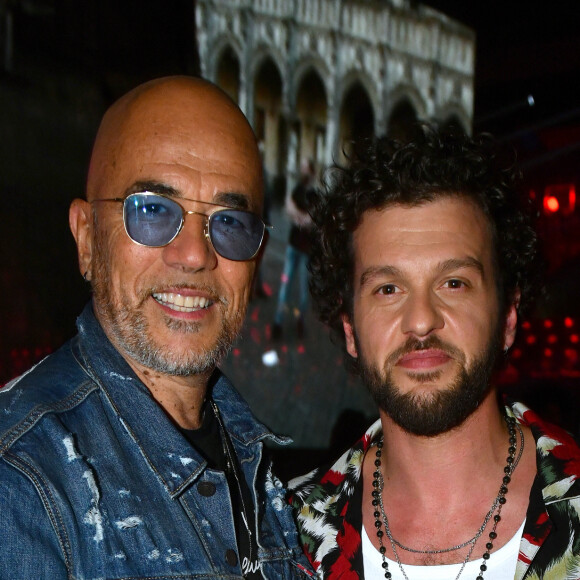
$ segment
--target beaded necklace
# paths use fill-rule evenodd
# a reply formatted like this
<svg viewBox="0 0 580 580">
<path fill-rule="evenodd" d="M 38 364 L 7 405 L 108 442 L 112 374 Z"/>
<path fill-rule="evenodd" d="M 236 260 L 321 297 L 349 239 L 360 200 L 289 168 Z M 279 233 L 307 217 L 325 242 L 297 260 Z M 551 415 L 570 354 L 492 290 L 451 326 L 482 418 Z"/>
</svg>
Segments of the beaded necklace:
<svg viewBox="0 0 580 580">
<path fill-rule="evenodd" d="M 482 557 L 483 561 L 480 567 L 480 573 L 475 580 L 483 580 L 483 574 L 487 569 L 487 565 L 493 545 L 493 541 L 497 538 L 497 526 L 501 519 L 501 511 L 506 502 L 506 495 L 508 491 L 508 485 L 522 455 L 524 446 L 524 436 L 521 428 L 514 418 L 505 416 L 504 418 L 508 427 L 509 439 L 508 455 L 504 469 L 504 474 L 499 491 L 490 509 L 485 516 L 482 524 L 473 537 L 464 542 L 449 548 L 430 550 L 420 550 L 407 547 L 395 540 L 391 532 L 383 501 L 384 480 L 380 469 L 381 465 L 381 457 L 384 441 L 382 437 L 377 443 L 376 458 L 374 462 L 376 469 L 373 474 L 373 480 L 372 503 L 374 510 L 376 533 L 380 545 L 379 550 L 382 557 L 382 566 L 385 571 L 384 577 L 389 580 L 392 576 L 385 557 L 386 549 L 383 543 L 385 533 L 388 538 L 397 563 L 405 580 L 409 580 L 398 555 L 397 547 L 410 552 L 425 554 L 437 554 L 451 552 L 470 545 L 467 555 L 463 561 L 455 580 L 458 580 L 471 556 L 477 541 L 483 533 L 489 521 L 493 518 L 493 527 L 489 534 L 489 540 L 486 544 L 486 549 Z M 520 444 L 518 453 L 516 458 L 517 445 L 516 428 L 519 434 Z M 384 524 L 385 532 L 381 529 Z"/>
</svg>

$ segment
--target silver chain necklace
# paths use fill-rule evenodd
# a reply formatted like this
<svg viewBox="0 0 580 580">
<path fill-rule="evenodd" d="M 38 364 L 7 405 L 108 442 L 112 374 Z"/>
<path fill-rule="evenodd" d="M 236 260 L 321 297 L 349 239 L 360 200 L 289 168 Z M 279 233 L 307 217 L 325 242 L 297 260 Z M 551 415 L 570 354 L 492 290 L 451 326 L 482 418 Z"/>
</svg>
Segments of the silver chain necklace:
<svg viewBox="0 0 580 580">
<path fill-rule="evenodd" d="M 390 530 L 387 517 L 385 512 L 381 495 L 379 498 L 382 516 L 385 523 L 385 530 L 391 543 L 404 550 L 409 552 L 421 554 L 432 554 L 430 555 L 445 553 L 458 550 L 469 545 L 474 545 L 483 533 L 489 521 L 498 507 L 499 501 L 499 496 L 496 497 L 490 509 L 487 513 L 482 524 L 474 536 L 470 539 L 460 544 L 447 548 L 428 550 L 430 549 L 421 550 L 408 547 L 402 544 L 394 538 L 390 532 Z M 379 490 L 382 494 L 384 483 L 382 473 L 379 477 Z"/>
<path fill-rule="evenodd" d="M 404 550 L 415 553 L 428 554 L 448 553 L 471 545 L 455 579 L 458 580 L 469 560 L 477 542 L 493 516 L 494 523 L 492 530 L 489 534 L 489 540 L 486 544 L 486 550 L 482 556 L 483 560 L 477 580 L 483 580 L 483 574 L 487 569 L 487 565 L 493 545 L 493 541 L 497 538 L 496 528 L 501 518 L 502 507 L 506 502 L 507 487 L 523 453 L 524 445 L 524 436 L 521 428 L 514 418 L 505 416 L 509 434 L 509 444 L 507 462 L 499 492 L 476 534 L 471 539 L 452 547 L 434 550 L 420 550 L 407 547 L 394 539 L 392 535 L 383 502 L 383 496 L 384 480 L 380 469 L 383 438 L 377 442 L 377 447 L 375 463 L 376 470 L 373 474 L 373 481 L 372 504 L 374 508 L 375 525 L 380 546 L 379 551 L 382 557 L 385 578 L 389 580 L 392 576 L 388 569 L 385 553 L 386 549 L 383 543 L 383 535 L 387 535 L 398 566 L 405 580 L 409 580 L 404 569 L 397 551 L 397 546 Z M 518 430 L 520 441 L 519 451 L 516 458 L 517 441 L 516 436 L 516 429 Z M 380 529 L 384 523 L 385 533 Z M 496 516 L 492 515 L 497 511 Z M 376 509 L 380 507 L 380 512 Z"/>
</svg>

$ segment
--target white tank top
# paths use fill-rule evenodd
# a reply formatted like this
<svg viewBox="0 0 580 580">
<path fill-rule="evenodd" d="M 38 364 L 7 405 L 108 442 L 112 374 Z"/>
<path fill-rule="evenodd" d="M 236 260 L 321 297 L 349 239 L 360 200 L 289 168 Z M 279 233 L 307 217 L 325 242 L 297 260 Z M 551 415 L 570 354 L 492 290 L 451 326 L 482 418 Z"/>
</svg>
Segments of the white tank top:
<svg viewBox="0 0 580 580">
<path fill-rule="evenodd" d="M 484 574 L 484 578 L 491 580 L 514 580 L 517 561 L 525 520 L 509 542 L 496 551 L 491 553 L 490 558 L 487 562 L 487 569 Z M 423 566 L 402 564 L 409 580 L 454 580 L 459 572 L 462 564 Z M 384 579 L 383 559 L 381 555 L 371 542 L 363 525 L 362 534 L 362 546 L 364 569 L 364 575 L 366 579 Z M 480 557 L 467 563 L 460 576 L 461 580 L 472 580 L 480 574 L 480 565 L 484 559 Z M 386 558 L 389 571 L 392 575 L 392 580 L 405 580 L 397 562 Z"/>
</svg>

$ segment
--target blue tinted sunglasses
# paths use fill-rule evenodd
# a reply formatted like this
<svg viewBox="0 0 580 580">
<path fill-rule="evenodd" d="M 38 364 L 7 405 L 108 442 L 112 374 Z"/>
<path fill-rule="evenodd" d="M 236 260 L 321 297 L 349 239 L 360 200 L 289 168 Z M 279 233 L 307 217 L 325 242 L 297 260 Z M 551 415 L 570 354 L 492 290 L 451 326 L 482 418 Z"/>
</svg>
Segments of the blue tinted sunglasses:
<svg viewBox="0 0 580 580">
<path fill-rule="evenodd" d="M 151 247 L 164 247 L 175 239 L 183 227 L 186 215 L 190 214 L 203 215 L 206 219 L 204 233 L 216 252 L 224 258 L 234 261 L 246 261 L 255 257 L 263 242 L 266 226 L 258 215 L 248 211 L 229 208 L 217 209 L 209 214 L 187 210 L 175 200 L 162 194 L 147 192 L 132 193 L 125 198 L 98 199 L 93 201 L 111 201 L 123 203 L 123 219 L 126 232 L 130 239 L 140 245 Z M 213 203 L 194 200 L 186 200 L 220 207 L 224 207 Z"/>
</svg>

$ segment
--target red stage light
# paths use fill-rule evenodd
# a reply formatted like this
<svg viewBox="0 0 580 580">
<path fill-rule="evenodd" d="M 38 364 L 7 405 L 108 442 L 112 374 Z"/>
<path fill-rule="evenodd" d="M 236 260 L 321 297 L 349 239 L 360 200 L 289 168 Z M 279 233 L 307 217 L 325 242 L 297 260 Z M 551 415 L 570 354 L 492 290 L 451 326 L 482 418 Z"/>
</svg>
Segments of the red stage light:
<svg viewBox="0 0 580 580">
<path fill-rule="evenodd" d="M 575 184 L 565 183 L 563 184 L 551 184 L 545 187 L 543 199 L 543 206 L 545 214 L 552 214 L 556 212 L 560 212 L 564 215 L 569 215 L 574 212 L 576 200 L 576 193 Z"/>
<path fill-rule="evenodd" d="M 559 207 L 559 203 L 557 198 L 553 196 L 548 196 L 544 198 L 544 208 L 547 214 L 548 213 L 554 213 L 558 211 Z"/>
</svg>

